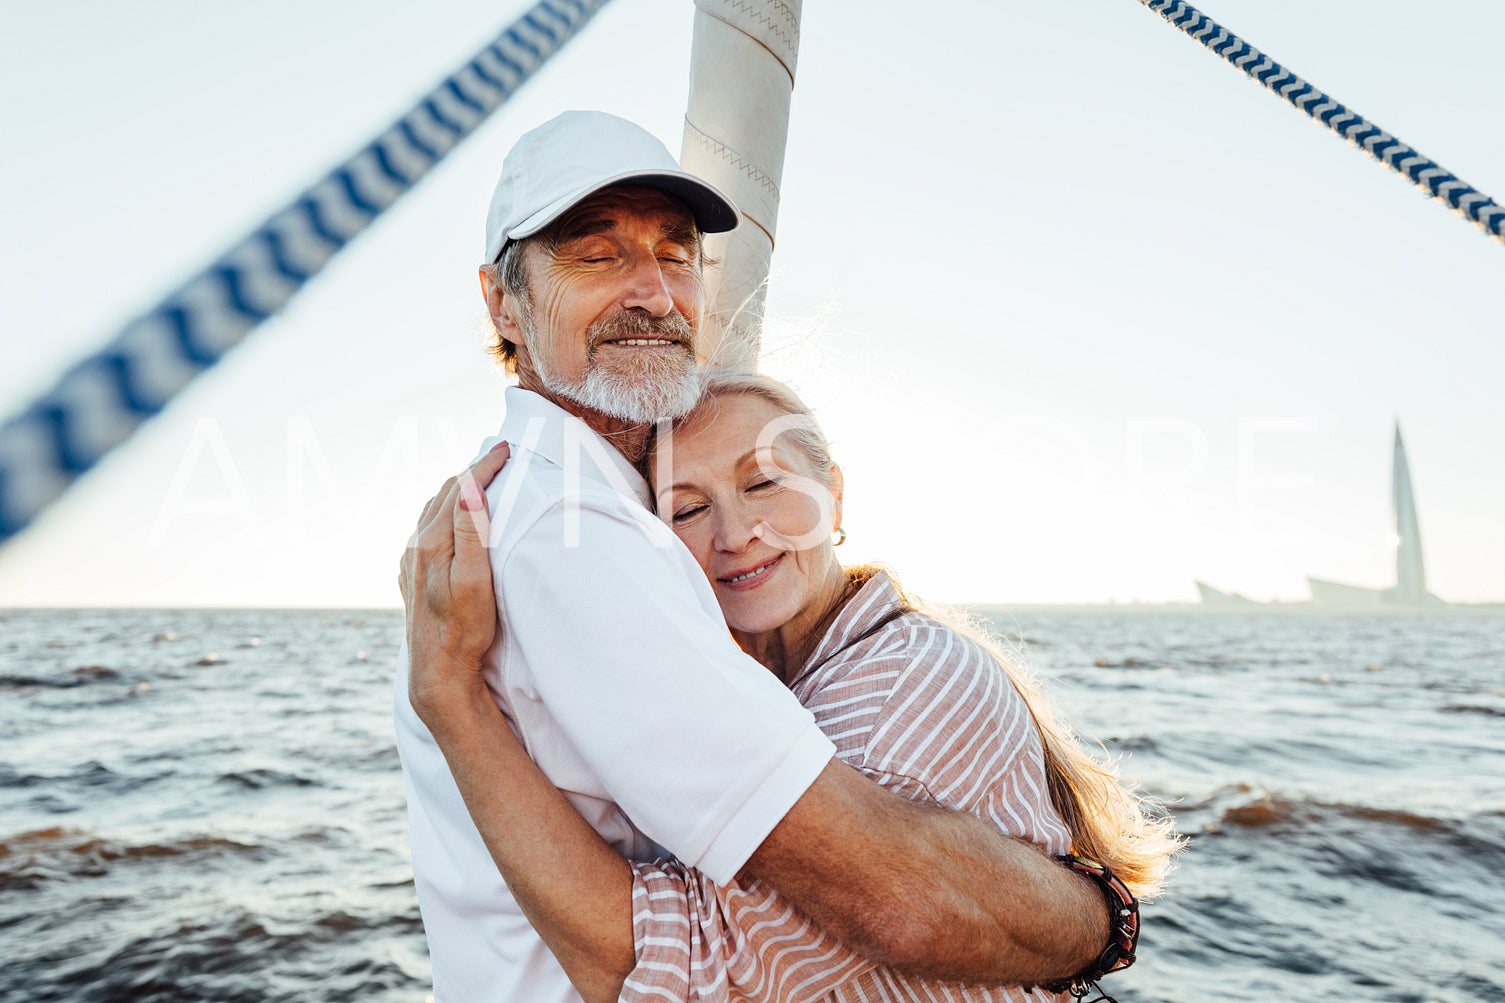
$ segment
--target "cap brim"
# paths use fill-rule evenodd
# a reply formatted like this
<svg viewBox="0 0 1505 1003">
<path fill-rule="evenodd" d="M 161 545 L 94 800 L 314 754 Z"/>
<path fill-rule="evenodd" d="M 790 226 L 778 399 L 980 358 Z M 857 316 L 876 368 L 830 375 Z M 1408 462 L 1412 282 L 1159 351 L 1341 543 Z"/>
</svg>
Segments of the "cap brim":
<svg viewBox="0 0 1505 1003">
<path fill-rule="evenodd" d="M 685 204 L 695 218 L 697 226 L 702 233 L 719 233 L 735 229 L 741 221 L 740 212 L 726 195 L 700 178 L 685 172 L 646 171 L 626 173 L 614 176 L 555 200 L 509 230 L 504 236 L 503 244 L 538 233 L 586 198 L 609 187 L 628 183 L 662 190 Z"/>
</svg>

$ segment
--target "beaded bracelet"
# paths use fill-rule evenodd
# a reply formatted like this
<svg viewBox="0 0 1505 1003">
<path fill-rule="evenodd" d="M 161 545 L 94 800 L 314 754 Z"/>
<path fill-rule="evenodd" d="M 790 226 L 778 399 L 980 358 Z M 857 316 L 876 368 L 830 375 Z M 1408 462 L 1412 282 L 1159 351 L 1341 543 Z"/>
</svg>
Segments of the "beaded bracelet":
<svg viewBox="0 0 1505 1003">
<path fill-rule="evenodd" d="M 1057 859 L 1071 868 L 1092 878 L 1098 885 L 1108 905 L 1110 920 L 1109 940 L 1104 949 L 1092 965 L 1072 977 L 1039 984 L 1041 988 L 1054 993 L 1067 992 L 1079 1001 L 1095 988 L 1100 995 L 1089 1003 L 1118 1003 L 1096 983 L 1104 976 L 1131 966 L 1135 960 L 1139 931 L 1139 906 L 1136 898 L 1123 882 L 1114 875 L 1108 866 L 1078 855 L 1068 854 Z"/>
</svg>

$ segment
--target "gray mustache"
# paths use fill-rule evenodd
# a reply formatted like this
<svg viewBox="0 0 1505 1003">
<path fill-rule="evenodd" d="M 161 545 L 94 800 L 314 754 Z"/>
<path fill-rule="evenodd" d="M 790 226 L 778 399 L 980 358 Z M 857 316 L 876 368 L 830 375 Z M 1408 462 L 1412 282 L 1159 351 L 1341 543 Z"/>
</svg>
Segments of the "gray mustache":
<svg viewBox="0 0 1505 1003">
<path fill-rule="evenodd" d="M 676 310 L 662 317 L 655 317 L 639 311 L 624 311 L 596 322 L 589 330 L 590 343 L 593 347 L 605 341 L 636 337 L 657 337 L 674 338 L 693 348 L 695 341 L 695 331 L 681 313 Z"/>
</svg>

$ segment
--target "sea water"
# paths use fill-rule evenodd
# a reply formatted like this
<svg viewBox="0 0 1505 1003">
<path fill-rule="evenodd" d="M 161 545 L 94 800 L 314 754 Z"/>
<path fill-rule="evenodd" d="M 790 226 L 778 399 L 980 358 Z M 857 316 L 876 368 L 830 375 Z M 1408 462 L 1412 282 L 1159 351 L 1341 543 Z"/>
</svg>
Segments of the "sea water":
<svg viewBox="0 0 1505 1003">
<path fill-rule="evenodd" d="M 428 992 L 428 961 L 408 863 L 403 787 L 390 724 L 392 669 L 401 632 L 400 612 L 157 610 L 0 611 L 0 1001 L 412 1001 Z M 982 611 L 1045 679 L 1050 696 L 1171 811 L 1190 840 L 1163 898 L 1145 907 L 1140 963 L 1104 984 L 1120 1001 L 1505 1001 L 1505 611 L 1475 610 L 1357 614 L 1308 610 L 1028 609 Z"/>
</svg>

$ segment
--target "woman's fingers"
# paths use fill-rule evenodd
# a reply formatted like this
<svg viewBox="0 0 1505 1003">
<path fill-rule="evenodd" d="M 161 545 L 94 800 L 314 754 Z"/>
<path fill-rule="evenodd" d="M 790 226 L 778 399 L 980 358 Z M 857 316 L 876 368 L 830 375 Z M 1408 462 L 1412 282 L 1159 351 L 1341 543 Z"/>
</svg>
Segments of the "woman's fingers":
<svg viewBox="0 0 1505 1003">
<path fill-rule="evenodd" d="M 496 612 L 488 548 L 490 529 L 484 490 L 510 457 L 510 447 L 501 442 L 457 476 L 447 480 L 440 492 L 427 504 L 401 561 L 399 582 L 408 612 L 410 648 L 415 649 L 434 630 L 448 649 L 473 652 L 478 658 L 493 638 Z"/>
<path fill-rule="evenodd" d="M 427 571 L 436 559 L 446 565 L 453 546 L 450 509 L 458 498 L 460 477 L 450 477 L 444 483 L 439 492 L 426 503 L 417 525 L 408 540 L 400 561 L 399 572 L 399 588 L 403 596 L 405 606 L 410 612 L 419 594 L 432 591 L 432 578 Z"/>
<path fill-rule="evenodd" d="M 511 450 L 503 442 L 479 459 L 460 478 L 458 503 L 453 512 L 453 541 L 454 551 L 450 573 L 451 598 L 456 619 L 464 623 L 464 633 L 489 646 L 494 629 L 496 604 L 492 581 L 489 550 L 490 524 L 484 490 L 508 459 Z"/>
<path fill-rule="evenodd" d="M 454 532 L 457 552 L 464 552 L 468 558 L 475 558 L 477 547 L 484 550 L 489 537 L 489 519 L 486 507 L 484 491 L 496 474 L 505 464 L 510 455 L 510 446 L 502 441 L 476 461 L 458 477 L 458 506 L 454 513 Z"/>
<path fill-rule="evenodd" d="M 434 518 L 434 514 L 441 506 L 458 478 L 452 477 L 446 480 L 438 492 L 425 503 L 407 545 L 410 549 L 418 544 L 419 537 L 425 528 L 430 525 Z"/>
<path fill-rule="evenodd" d="M 426 524 L 430 519 L 434 510 L 439 506 L 455 479 L 451 478 L 446 480 L 437 493 L 428 500 L 420 516 L 419 525 Z"/>
<path fill-rule="evenodd" d="M 483 490 L 488 487 L 494 477 L 502 468 L 510 457 L 510 445 L 504 441 L 496 444 L 472 464 L 468 471 L 472 477 L 480 486 Z"/>
<path fill-rule="evenodd" d="M 483 491 L 510 456 L 510 448 L 506 442 L 500 442 L 459 475 L 447 479 L 436 494 L 429 499 L 423 509 L 408 543 L 409 548 L 418 546 L 425 531 L 434 527 L 436 523 L 451 523 L 451 515 L 449 508 L 459 496 L 459 488 L 467 478 L 479 484 Z"/>
</svg>

